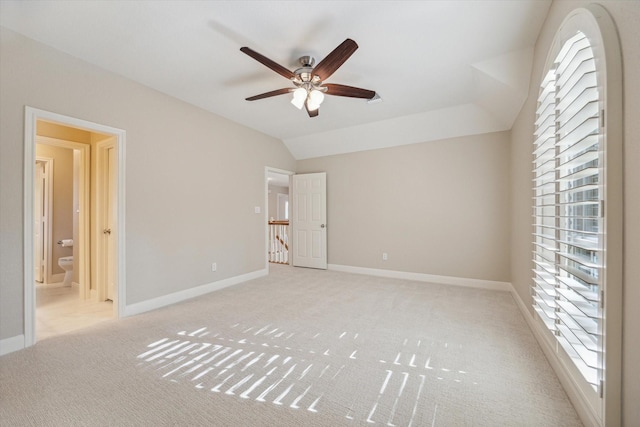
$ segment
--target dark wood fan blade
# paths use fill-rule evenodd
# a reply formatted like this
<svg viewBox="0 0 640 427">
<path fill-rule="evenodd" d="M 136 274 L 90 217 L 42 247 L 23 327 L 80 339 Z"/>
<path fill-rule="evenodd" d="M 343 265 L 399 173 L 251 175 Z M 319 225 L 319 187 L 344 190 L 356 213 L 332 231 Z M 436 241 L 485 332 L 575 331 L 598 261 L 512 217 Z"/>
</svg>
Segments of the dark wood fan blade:
<svg viewBox="0 0 640 427">
<path fill-rule="evenodd" d="M 325 84 L 322 86 L 327 88 L 326 94 L 331 95 L 338 96 L 359 98 L 368 99 L 372 99 L 376 95 L 375 91 L 349 86 L 337 84 Z"/>
<path fill-rule="evenodd" d="M 291 71 L 268 58 L 253 50 L 247 47 L 242 47 L 240 50 L 244 53 L 286 78 L 290 79 L 295 77 L 295 74 Z"/>
<path fill-rule="evenodd" d="M 317 117 L 319 113 L 319 109 L 313 110 L 309 110 L 309 109 L 306 102 L 305 103 L 305 108 L 310 118 Z"/>
<path fill-rule="evenodd" d="M 248 101 L 253 101 L 266 98 L 284 94 L 288 93 L 293 90 L 289 88 L 281 88 L 283 89 L 279 89 L 264 93 L 247 98 L 245 99 Z"/>
<path fill-rule="evenodd" d="M 314 67 L 312 74 L 316 75 L 323 81 L 327 79 L 359 48 L 356 42 L 350 39 L 347 39 L 336 48 Z"/>
</svg>

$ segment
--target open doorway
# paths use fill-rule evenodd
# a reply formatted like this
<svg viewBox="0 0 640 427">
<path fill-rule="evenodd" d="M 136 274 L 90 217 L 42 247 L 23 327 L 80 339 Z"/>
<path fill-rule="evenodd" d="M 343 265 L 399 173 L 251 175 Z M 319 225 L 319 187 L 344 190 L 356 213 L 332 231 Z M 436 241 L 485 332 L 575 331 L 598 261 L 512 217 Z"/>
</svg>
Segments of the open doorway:
<svg viewBox="0 0 640 427">
<path fill-rule="evenodd" d="M 327 235 L 326 186 L 326 173 L 322 172 L 318 173 L 296 174 L 292 172 L 266 167 L 265 172 L 266 240 L 266 268 L 268 272 L 271 265 L 281 264 L 300 267 L 327 269 L 328 265 L 327 248 Z"/>
<path fill-rule="evenodd" d="M 290 178 L 293 174 L 293 172 L 266 167 L 266 213 L 267 231 L 266 235 L 267 247 L 266 251 L 267 263 L 267 267 L 273 264 L 290 265 L 290 257 L 291 243 L 289 238 L 290 232 L 290 217 L 291 213 L 289 197 Z"/>
<path fill-rule="evenodd" d="M 30 346 L 37 340 L 89 326 L 97 322 L 118 316 L 124 312 L 124 255 L 123 251 L 124 173 L 123 169 L 124 131 L 27 107 L 25 137 L 25 285 L 25 346 Z"/>
</svg>

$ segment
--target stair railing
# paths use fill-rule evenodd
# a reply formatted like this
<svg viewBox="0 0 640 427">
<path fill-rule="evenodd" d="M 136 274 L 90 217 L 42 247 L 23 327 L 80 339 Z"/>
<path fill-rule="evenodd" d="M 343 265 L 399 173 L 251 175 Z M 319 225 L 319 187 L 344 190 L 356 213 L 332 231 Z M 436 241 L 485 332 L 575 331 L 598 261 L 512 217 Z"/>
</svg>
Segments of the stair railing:
<svg viewBox="0 0 640 427">
<path fill-rule="evenodd" d="M 269 250 L 268 257 L 270 263 L 289 264 L 288 243 L 288 233 L 289 221 L 281 221 L 273 220 L 268 222 L 269 228 Z"/>
</svg>

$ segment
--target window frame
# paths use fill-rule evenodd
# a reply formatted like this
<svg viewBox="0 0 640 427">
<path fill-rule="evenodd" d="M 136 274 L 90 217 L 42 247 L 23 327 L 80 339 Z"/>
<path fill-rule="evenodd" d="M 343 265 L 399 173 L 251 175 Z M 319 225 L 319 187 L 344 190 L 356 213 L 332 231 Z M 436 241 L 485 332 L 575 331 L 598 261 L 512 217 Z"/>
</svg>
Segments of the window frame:
<svg viewBox="0 0 640 427">
<path fill-rule="evenodd" d="M 600 147 L 602 154 L 601 175 L 604 182 L 601 198 L 605 200 L 603 228 L 604 252 L 602 295 L 602 386 L 599 394 L 586 382 L 569 357 L 535 311 L 532 311 L 539 334 L 545 341 L 546 352 L 567 392 L 586 425 L 621 425 L 622 293 L 623 215 L 622 100 L 622 72 L 620 46 L 615 25 L 606 10 L 601 5 L 590 5 L 572 11 L 561 24 L 548 51 L 540 82 L 543 82 L 549 71 L 554 68 L 554 61 L 566 42 L 580 30 L 589 39 L 596 63 L 598 88 L 600 97 L 599 105 L 601 134 Z M 532 292 L 535 285 L 532 277 Z M 535 214 L 533 232 L 535 233 Z"/>
</svg>

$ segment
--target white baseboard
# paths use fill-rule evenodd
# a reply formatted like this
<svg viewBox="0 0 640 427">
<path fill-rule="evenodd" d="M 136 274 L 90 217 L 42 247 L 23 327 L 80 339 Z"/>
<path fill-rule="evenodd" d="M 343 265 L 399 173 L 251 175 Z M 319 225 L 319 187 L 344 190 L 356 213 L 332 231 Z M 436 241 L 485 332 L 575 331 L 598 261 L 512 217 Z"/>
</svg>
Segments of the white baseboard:
<svg viewBox="0 0 640 427">
<path fill-rule="evenodd" d="M 327 269 L 336 271 L 374 276 L 425 282 L 440 284 L 470 287 L 477 288 L 510 292 L 513 289 L 511 283 L 505 282 L 447 276 L 443 276 L 419 273 L 397 271 L 340 265 L 333 264 L 329 264 Z"/>
<path fill-rule="evenodd" d="M 263 269 L 249 273 L 206 284 L 178 292 L 137 303 L 125 306 L 124 314 L 120 317 L 132 316 L 167 306 L 209 293 L 244 282 L 268 275 L 268 269 Z"/>
<path fill-rule="evenodd" d="M 0 356 L 20 350 L 25 348 L 25 335 L 20 335 L 5 339 L 0 340 Z"/>
<path fill-rule="evenodd" d="M 511 293 L 517 305 L 524 317 L 536 340 L 543 351 L 552 368 L 558 377 L 573 406 L 584 425 L 588 427 L 599 427 L 601 424 L 586 398 L 576 383 L 568 373 L 563 362 L 544 335 L 540 325 L 535 320 L 530 311 L 522 300 L 513 286 L 511 286 Z"/>
</svg>

